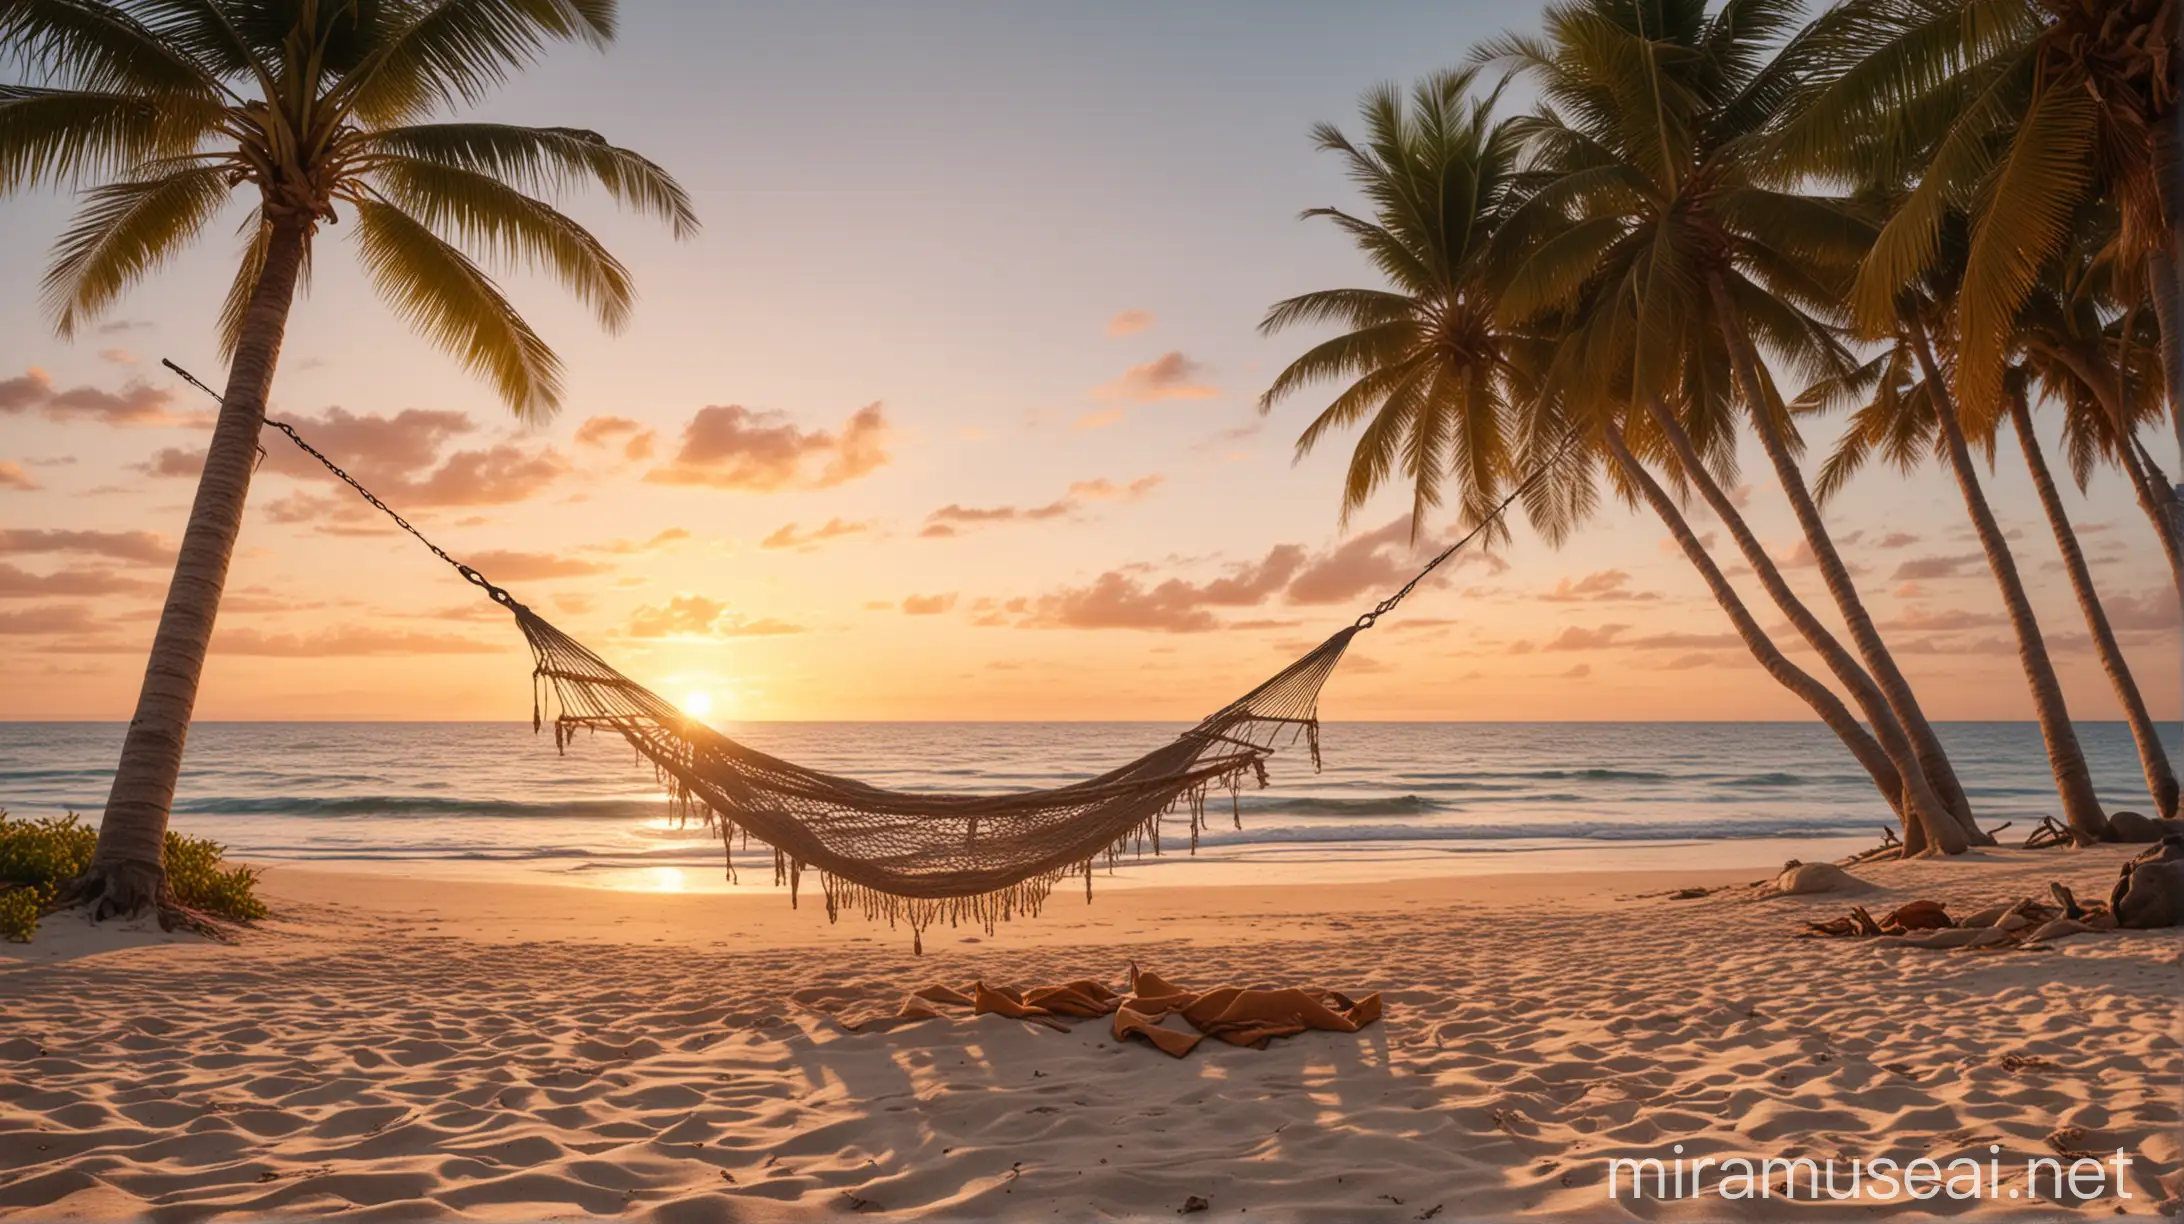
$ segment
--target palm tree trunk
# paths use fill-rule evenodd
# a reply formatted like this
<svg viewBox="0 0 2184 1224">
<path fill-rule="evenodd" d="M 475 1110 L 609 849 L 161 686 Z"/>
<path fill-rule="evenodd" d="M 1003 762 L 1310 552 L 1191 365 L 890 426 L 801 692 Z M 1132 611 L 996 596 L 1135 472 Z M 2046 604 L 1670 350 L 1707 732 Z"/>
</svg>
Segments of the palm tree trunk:
<svg viewBox="0 0 2184 1224">
<path fill-rule="evenodd" d="M 1674 501 L 1629 450 L 1620 427 L 1610 421 L 1604 431 L 1608 449 L 1617 466 L 1657 514 L 1725 612 L 1750 653 L 1773 678 L 1806 702 L 1842 741 L 1868 773 L 1903 825 L 1906 855 L 1939 848 L 1948 853 L 1962 853 L 1967 843 L 1954 824 L 1929 825 L 1916 808 L 1906 803 L 1903 780 L 1886 753 L 1835 694 L 1784 656 L 1760 627 L 1694 533 Z"/>
<path fill-rule="evenodd" d="M 1953 805 L 1941 795 L 1881 691 L 1869 675 L 1790 588 L 1779 569 L 1697 453 L 1686 431 L 1657 396 L 1648 396 L 1648 413 L 1666 438 L 1688 478 L 1730 534 L 1773 601 L 1853 697 L 1878 742 L 1902 777 L 1908 802 L 1927 819 L 1957 822 L 1974 844 L 1988 840 L 1972 822 L 1968 803 L 1960 796 Z"/>
<path fill-rule="evenodd" d="M 1708 277 L 1710 299 L 1759 437 L 1809 546 L 1824 583 L 1844 619 L 1859 655 L 1910 739 L 1931 783 L 1946 799 L 1969 837 L 1988 844 L 1993 839 L 1977 831 L 1968 799 L 1954 773 L 1938 737 L 1923 712 L 1910 685 L 1881 638 L 1830 535 L 1793 456 L 1759 371 L 1757 358 L 1747 336 L 1734 323 L 1733 305 L 1719 276 Z"/>
<path fill-rule="evenodd" d="M 2151 295 L 2155 306 L 2165 384 L 2179 456 L 2179 484 L 2171 487 L 2168 502 L 2173 537 L 2184 551 L 2184 318 L 2180 318 L 2179 296 L 2184 294 L 2184 201 L 2176 177 L 2184 168 L 2183 145 L 2184 107 L 2170 106 L 2170 114 L 2150 126 L 2153 179 L 2157 186 L 2161 215 L 2169 240 L 2167 247 L 2157 250 L 2153 259 Z M 2179 609 L 2184 612 L 2184 568 L 2179 568 L 2175 575 Z"/>
<path fill-rule="evenodd" d="M 2179 785 L 2139 689 L 2119 647 L 2036 436 L 2029 406 L 2020 392 L 2011 396 L 2011 419 L 2040 500 L 2051 527 L 2098 656 L 2119 700 L 2139 753 L 2148 788 L 2159 815 L 2165 818 L 2177 816 Z"/>
<path fill-rule="evenodd" d="M 164 839 L 202 670 L 245 504 L 266 403 L 308 239 L 309 218 L 276 219 L 262 273 L 253 294 L 152 648 L 136 710 L 128 729 L 90 868 L 63 895 L 66 902 L 93 904 L 95 919 L 159 906 L 163 919 L 171 908 L 163 861 Z"/>
<path fill-rule="evenodd" d="M 1933 356 L 1923 325 L 1914 318 L 1905 324 L 1940 423 L 1949 460 L 2018 639 L 2020 659 L 2030 688 L 2066 821 L 2081 845 L 2099 842 L 2108 830 L 2064 698 L 2028 597 L 2003 534 L 1982 491 L 1951 392 Z"/>
</svg>

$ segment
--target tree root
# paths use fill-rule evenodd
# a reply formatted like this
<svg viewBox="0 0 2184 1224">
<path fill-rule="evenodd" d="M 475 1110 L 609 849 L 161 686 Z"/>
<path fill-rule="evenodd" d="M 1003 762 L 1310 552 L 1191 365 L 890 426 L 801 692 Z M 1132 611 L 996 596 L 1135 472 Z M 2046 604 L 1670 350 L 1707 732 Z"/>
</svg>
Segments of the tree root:
<svg viewBox="0 0 2184 1224">
<path fill-rule="evenodd" d="M 163 869 L 135 863 L 101 864 L 94 862 L 84 873 L 63 884 L 41 908 L 43 915 L 76 908 L 87 909 L 93 924 L 113 918 L 133 918 L 150 908 L 163 932 L 186 932 L 222 942 L 232 942 L 232 930 L 211 916 L 181 903 L 168 885 Z"/>
</svg>

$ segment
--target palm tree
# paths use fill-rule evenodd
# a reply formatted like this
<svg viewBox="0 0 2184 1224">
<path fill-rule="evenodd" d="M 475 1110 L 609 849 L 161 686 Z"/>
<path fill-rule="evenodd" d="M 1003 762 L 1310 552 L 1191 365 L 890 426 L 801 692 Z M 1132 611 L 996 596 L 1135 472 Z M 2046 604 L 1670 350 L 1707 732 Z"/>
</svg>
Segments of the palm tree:
<svg viewBox="0 0 2184 1224">
<path fill-rule="evenodd" d="M 1836 449 L 1822 469 L 1816 488 L 1823 498 L 1835 497 L 1870 458 L 1881 456 L 1908 473 L 1933 456 L 1946 460 L 1955 474 L 2001 590 L 2048 742 L 2067 816 L 2082 841 L 2098 840 L 2106 830 L 2057 682 L 2013 559 L 1980 489 L 1969 451 L 1973 444 L 1992 456 L 2000 420 L 1963 421 L 1946 383 L 1931 376 L 1930 348 L 1907 328 L 1904 339 L 1846 378 L 1816 385 L 1800 401 L 1809 408 L 1860 400 Z M 2006 371 L 2003 390 L 2011 422 L 2099 657 L 2131 727 L 2151 797 L 2164 816 L 2176 810 L 2178 786 L 2147 708 L 2118 645 L 2034 431 L 2030 407 L 2031 361 Z M 2090 399 L 2082 385 L 2051 386 L 2051 390 Z"/>
<path fill-rule="evenodd" d="M 443 110 L 478 100 L 557 41 L 605 45 L 615 33 L 615 0 L 0 0 L 0 39 L 36 83 L 0 86 L 0 193 L 41 186 L 82 187 L 83 206 L 58 241 L 43 289 L 60 335 L 72 336 L 209 225 L 238 188 L 252 188 L 243 257 L 217 323 L 230 368 L 225 393 L 89 871 L 66 894 L 101 917 L 154 905 L 173 916 L 161 848 L 202 667 L 243 511 L 266 402 L 292 301 L 310 266 L 318 226 L 347 220 L 363 266 L 381 295 L 416 329 L 490 381 L 519 418 L 542 419 L 559 404 L 560 362 L 463 246 L 492 259 L 547 270 L 617 330 L 634 299 L 629 273 L 589 232 L 540 198 L 588 180 L 624 205 L 665 220 L 680 237 L 697 226 L 684 191 L 660 167 L 585 130 L 429 120 Z"/>
<path fill-rule="evenodd" d="M 2181 455 L 2184 449 L 2184 304 L 2179 298 L 2184 262 L 2184 152 L 2178 133 L 2179 46 L 2174 0 L 1845 0 L 1815 23 L 1811 78 L 1769 151 L 1784 174 L 1914 183 L 1862 262 L 1851 299 L 1857 323 L 1871 336 L 1897 334 L 1900 294 L 1952 258 L 1957 259 L 1955 399 L 1970 409 L 1999 412 L 2013 326 L 2044 272 L 2076 242 L 2080 217 L 2099 208 L 2114 210 L 2106 257 L 2130 300 L 2152 304 L 2171 419 Z M 2142 505 L 2167 523 L 2164 533 L 2184 605 L 2184 505 L 2169 488 L 2152 488 L 2150 455 L 2130 459 Z M 1965 250 L 1953 257 L 1943 248 L 1950 217 L 1960 212 L 1972 218 Z"/>
<path fill-rule="evenodd" d="M 1852 364 L 1827 321 L 1862 245 L 1862 223 L 1843 205 L 1767 186 L 1754 149 L 1797 84 L 1803 55 L 1796 42 L 1781 46 L 1798 13 L 1794 0 L 1734 0 L 1710 16 L 1695 0 L 1572 0 L 1547 8 L 1542 36 L 1503 36 L 1474 53 L 1532 78 L 1541 93 L 1539 112 L 1521 123 L 1535 157 L 1528 202 L 1505 228 L 1528 252 L 1503 304 L 1506 319 L 1565 310 L 1588 294 L 1626 295 L 1638 303 L 1637 348 L 1649 357 L 1637 394 L 1676 451 L 1681 470 L 1725 523 L 1772 597 L 1853 696 L 1907 783 L 1968 841 L 1985 842 L 1945 751 L 1869 615 L 1796 464 L 1797 438 L 1758 353 L 1763 345 L 1780 363 L 1811 376 L 1829 376 Z M 1741 401 L 1858 651 L 1855 660 L 1800 602 L 1707 469 L 1731 463 L 1734 428 L 1723 411 Z M 1666 417 L 1670 401 L 1697 415 L 1681 424 Z"/>
<path fill-rule="evenodd" d="M 1692 561 L 1756 658 L 1779 681 L 1809 703 L 1866 767 L 1891 806 L 1901 811 L 1905 784 L 1888 757 L 1832 692 L 1781 655 L 1713 562 L 1679 509 L 1633 455 L 1611 412 L 1581 419 L 1574 412 L 1580 396 L 1548 391 L 1561 350 L 1554 327 L 1511 327 L 1501 320 L 1506 264 L 1498 257 L 1496 237 L 1512 206 L 1518 132 L 1491 120 L 1491 101 L 1467 100 L 1473 72 L 1434 76 L 1416 89 L 1408 106 L 1392 88 L 1374 91 L 1365 98 L 1366 140 L 1354 142 L 1329 125 L 1314 131 L 1319 147 L 1341 153 L 1374 210 L 1369 219 L 1334 209 L 1313 209 L 1305 216 L 1328 218 L 1353 237 L 1391 286 L 1317 291 L 1277 303 L 1261 326 L 1269 333 L 1302 323 L 1337 322 L 1348 329 L 1312 347 L 1281 372 L 1261 401 L 1262 412 L 1317 382 L 1346 384 L 1299 437 L 1299 454 L 1309 452 L 1333 430 L 1364 424 L 1349 467 L 1343 505 L 1347 515 L 1400 471 L 1419 514 L 1440 502 L 1444 482 L 1455 479 L 1466 517 L 1475 520 L 1499 500 L 1515 475 L 1554 457 L 1551 477 L 1528 496 L 1527 510 L 1545 535 L 1558 540 L 1595 506 L 1594 471 L 1604 462 L 1617 473 L 1619 491 L 1654 508 Z M 1906 818 L 1907 834 L 1926 844 L 1920 821 Z M 1573 435 L 1586 445 L 1565 454 Z"/>
<path fill-rule="evenodd" d="M 1509 469 L 1517 399 L 1536 377 L 1537 362 L 1549 346 L 1540 337 L 1497 327 L 1486 261 L 1496 216 L 1506 207 L 1519 147 L 1508 127 L 1492 122 L 1493 101 L 1469 98 L 1475 71 L 1437 73 L 1415 86 L 1409 106 L 1393 87 L 1374 89 L 1362 101 L 1369 136 L 1361 146 L 1327 123 L 1312 130 L 1318 148 L 1343 154 L 1355 182 L 1375 208 L 1370 221 L 1331 207 L 1307 210 L 1304 218 L 1327 218 L 1353 238 L 1394 288 L 1322 290 L 1273 305 L 1259 328 L 1265 335 L 1294 326 L 1336 322 L 1350 329 L 1311 348 L 1282 371 L 1259 400 L 1262 413 L 1314 381 L 1355 379 L 1303 432 L 1296 445 L 1301 458 L 1330 431 L 1366 422 L 1348 469 L 1342 506 L 1344 520 L 1398 469 L 1411 486 L 1415 528 L 1441 499 L 1445 478 L 1454 470 L 1466 517 L 1477 519 L 1498 500 Z"/>
</svg>

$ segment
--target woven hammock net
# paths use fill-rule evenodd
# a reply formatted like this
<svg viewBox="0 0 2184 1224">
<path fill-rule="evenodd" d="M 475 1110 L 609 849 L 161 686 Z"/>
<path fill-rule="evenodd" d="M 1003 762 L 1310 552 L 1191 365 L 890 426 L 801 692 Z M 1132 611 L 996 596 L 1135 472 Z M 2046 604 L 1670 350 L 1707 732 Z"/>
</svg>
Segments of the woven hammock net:
<svg viewBox="0 0 2184 1224">
<path fill-rule="evenodd" d="M 535 654 L 535 728 L 551 723 L 557 748 L 565 751 L 582 729 L 616 732 L 659 772 L 674 819 L 701 822 L 719 835 L 733 880 L 737 850 L 755 840 L 771 848 L 774 879 L 797 895 L 806 872 L 815 872 L 831 919 L 846 910 L 910 925 L 918 936 L 935 923 L 975 922 L 987 928 L 1014 915 L 1035 913 L 1060 882 L 1081 874 L 1089 897 L 1095 867 L 1131 850 L 1159 853 L 1164 816 L 1187 816 L 1192 850 L 1206 824 L 1209 795 L 1226 791 L 1233 820 L 1241 787 L 1266 784 L 1265 762 L 1278 747 L 1304 740 L 1318 766 L 1317 696 L 1351 640 L 1371 619 L 1346 627 L 1276 675 L 1166 744 L 1113 771 L 1056 789 L 983 795 L 894 791 L 803 767 L 752 749 L 716 731 L 616 670 L 586 647 L 501 591 L 487 588 L 512 613 Z"/>
</svg>

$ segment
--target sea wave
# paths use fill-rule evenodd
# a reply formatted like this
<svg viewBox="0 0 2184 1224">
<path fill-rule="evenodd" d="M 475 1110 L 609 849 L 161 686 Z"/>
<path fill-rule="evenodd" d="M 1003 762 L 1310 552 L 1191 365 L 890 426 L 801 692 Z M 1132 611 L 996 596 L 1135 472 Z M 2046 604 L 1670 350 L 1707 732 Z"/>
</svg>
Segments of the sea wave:
<svg viewBox="0 0 2184 1224">
<path fill-rule="evenodd" d="M 654 819 L 667 810 L 664 799 L 655 796 L 620 799 L 562 799 L 530 802 L 499 799 L 473 799 L 412 795 L 334 796 L 199 797 L 176 802 L 171 810 L 177 814 L 209 816 L 255 816 L 301 818 L 326 818 L 439 819 L 457 817 L 630 821 Z"/>
<path fill-rule="evenodd" d="M 1872 821 L 1812 821 L 1808 820 L 1654 823 L 1641 825 L 1577 820 L 1506 822 L 1468 825 L 1346 824 L 1338 826 L 1246 826 L 1242 831 L 1216 825 L 1200 834 L 1202 850 L 1278 848 L 1284 846 L 1460 845 L 1489 846 L 1498 843 L 1526 843 L 1524 848 L 1557 843 L 1678 843 L 1704 841 L 1851 836 L 1873 833 Z M 568 862 L 578 869 L 667 866 L 717 868 L 722 866 L 718 842 L 708 837 L 694 837 L 676 846 L 606 848 L 573 844 L 485 844 L 442 840 L 426 845 L 345 845 L 270 843 L 252 847 L 250 857 L 304 861 L 351 862 L 449 861 L 527 863 Z M 747 851 L 739 846 L 734 859 L 739 867 L 754 867 L 771 861 L 765 848 L 754 842 Z M 1173 833 L 1163 841 L 1167 857 L 1188 856 L 1188 839 Z"/>
</svg>

